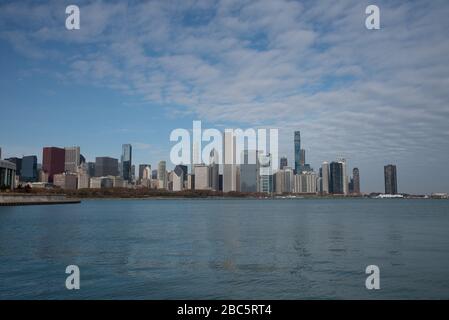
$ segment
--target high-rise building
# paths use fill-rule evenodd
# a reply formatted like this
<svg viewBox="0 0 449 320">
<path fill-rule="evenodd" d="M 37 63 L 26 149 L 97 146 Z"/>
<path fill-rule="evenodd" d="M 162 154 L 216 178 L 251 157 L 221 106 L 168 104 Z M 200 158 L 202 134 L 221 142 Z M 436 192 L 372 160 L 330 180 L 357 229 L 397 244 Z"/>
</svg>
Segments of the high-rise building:
<svg viewBox="0 0 449 320">
<path fill-rule="evenodd" d="M 305 149 L 301 149 L 300 152 L 300 164 L 301 168 L 304 168 L 305 164 L 306 164 L 305 159 L 306 161 L 306 153 Z M 302 170 L 304 169 L 300 169 Z"/>
<path fill-rule="evenodd" d="M 285 181 L 284 183 L 285 177 L 284 170 L 282 169 L 274 173 L 273 177 L 274 191 L 276 194 L 280 194 L 284 193 L 284 189 Z"/>
<path fill-rule="evenodd" d="M 317 177 L 316 173 L 309 171 L 308 172 L 304 172 L 295 176 L 295 192 L 300 193 L 306 193 L 313 194 L 317 192 Z"/>
<path fill-rule="evenodd" d="M 141 180 L 143 179 L 143 175 L 144 171 L 147 167 L 150 167 L 150 171 L 151 169 L 151 165 L 149 164 L 140 164 L 139 167 L 138 179 Z M 151 170 L 150 172 L 150 177 L 147 177 L 151 179 Z"/>
<path fill-rule="evenodd" d="M 95 166 L 95 176 L 98 177 L 113 176 L 117 176 L 118 174 L 118 159 L 107 157 L 96 157 Z"/>
<path fill-rule="evenodd" d="M 175 191 L 182 191 L 184 188 L 184 172 L 181 167 L 182 166 L 177 165 L 174 170 L 173 172 L 172 183 L 172 190 Z"/>
<path fill-rule="evenodd" d="M 209 183 L 210 179 L 209 177 L 209 173 L 210 171 L 208 166 L 203 164 L 199 164 L 201 165 L 195 165 L 194 168 L 194 178 L 195 190 L 207 190 L 211 189 Z"/>
<path fill-rule="evenodd" d="M 266 193 L 272 193 L 273 191 L 273 176 L 272 167 L 271 160 L 272 162 L 272 157 L 270 153 L 266 154 L 265 155 L 262 151 L 258 153 L 259 167 L 259 192 Z"/>
<path fill-rule="evenodd" d="M 132 181 L 133 172 L 132 174 L 132 148 L 131 144 L 124 144 L 122 145 L 121 166 L 121 171 L 123 179 L 124 180 L 128 182 Z"/>
<path fill-rule="evenodd" d="M 90 177 L 94 177 L 95 175 L 95 163 L 93 162 L 88 162 L 87 165 L 87 172 Z"/>
<path fill-rule="evenodd" d="M 280 160 L 280 168 L 281 170 L 288 166 L 288 162 L 287 157 L 281 157 Z"/>
<path fill-rule="evenodd" d="M 396 165 L 389 164 L 389 165 L 384 166 L 384 171 L 385 189 L 385 193 L 388 194 L 397 194 L 397 178 Z"/>
<path fill-rule="evenodd" d="M 301 142 L 300 131 L 295 131 L 294 134 L 294 149 L 295 167 L 295 171 L 298 175 L 302 170 L 301 169 Z"/>
<path fill-rule="evenodd" d="M 80 164 L 80 148 L 79 146 L 75 146 L 73 147 L 65 147 L 65 152 L 64 171 L 73 173 L 77 172 L 78 167 Z"/>
<path fill-rule="evenodd" d="M 328 162 L 323 162 L 321 169 L 321 185 L 322 193 L 324 194 L 328 194 L 329 192 L 329 166 Z"/>
<path fill-rule="evenodd" d="M 24 156 L 22 159 L 22 167 L 20 180 L 24 182 L 36 182 L 38 181 L 37 162 L 37 156 L 31 155 L 33 156 Z"/>
<path fill-rule="evenodd" d="M 353 169 L 352 187 L 352 193 L 356 194 L 360 194 L 360 176 L 358 167 Z"/>
<path fill-rule="evenodd" d="M 236 143 L 234 133 L 231 131 L 225 131 L 224 138 L 224 153 L 223 176 L 223 192 L 237 191 L 237 178 L 236 155 Z"/>
<path fill-rule="evenodd" d="M 63 173 L 65 169 L 65 149 L 54 147 L 43 147 L 43 157 L 42 170 L 47 174 L 48 178 L 48 182 L 53 183 L 53 175 Z"/>
<path fill-rule="evenodd" d="M 342 158 L 341 158 L 337 161 L 342 164 L 342 168 L 343 184 L 343 194 L 346 195 L 349 193 L 349 179 L 348 175 L 346 159 Z"/>
<path fill-rule="evenodd" d="M 157 175 L 158 185 L 158 189 L 167 189 L 167 181 L 166 162 L 164 161 L 160 161 L 158 164 Z"/>
<path fill-rule="evenodd" d="M 210 186 L 213 191 L 219 191 L 219 155 L 217 150 L 213 149 L 210 154 L 210 162 L 209 160 L 210 173 L 209 178 L 210 176 Z"/>
<path fill-rule="evenodd" d="M 344 194 L 343 183 L 343 163 L 341 162 L 331 162 L 330 165 L 330 174 L 329 189 L 329 193 L 334 194 Z"/>
<path fill-rule="evenodd" d="M 53 184 L 63 189 L 72 190 L 78 189 L 77 188 L 77 175 L 68 173 L 62 173 L 60 174 L 54 174 L 53 178 L 54 178 Z"/>
<path fill-rule="evenodd" d="M 244 150 L 242 153 L 242 158 L 240 166 L 240 178 L 239 180 L 240 186 L 239 190 L 242 192 L 258 192 L 258 184 L 259 172 L 258 163 L 256 159 L 257 157 L 257 152 L 254 150 Z"/>
</svg>

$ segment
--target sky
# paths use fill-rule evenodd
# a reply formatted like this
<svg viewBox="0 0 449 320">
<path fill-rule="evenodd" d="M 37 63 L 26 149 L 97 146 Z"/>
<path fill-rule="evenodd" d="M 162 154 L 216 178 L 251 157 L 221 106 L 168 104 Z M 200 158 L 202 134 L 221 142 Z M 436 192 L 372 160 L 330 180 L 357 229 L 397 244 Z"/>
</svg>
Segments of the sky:
<svg viewBox="0 0 449 320">
<path fill-rule="evenodd" d="M 279 156 L 285 155 L 293 166 L 293 132 L 300 129 L 307 160 L 317 171 L 322 162 L 346 157 L 349 168 L 359 167 L 362 192 L 383 191 L 383 166 L 390 163 L 397 164 L 399 191 L 413 193 L 449 192 L 449 51 L 449 2 L 444 0 L 420 1 L 291 1 L 275 0 L 247 1 L 243 0 L 209 1 L 0 1 L 0 145 L 4 157 L 36 154 L 41 159 L 43 146 L 80 146 L 82 154 L 91 162 L 98 156 L 120 157 L 122 143 L 133 144 L 133 164 L 150 163 L 155 168 L 159 160 L 169 160 L 169 152 L 174 143 L 169 140 L 170 132 L 177 128 L 192 129 L 192 120 L 201 120 L 204 128 L 279 128 Z M 80 30 L 67 30 L 65 8 L 71 4 L 79 5 L 81 15 Z M 365 9 L 370 3 L 380 7 L 380 30 L 367 30 Z"/>
</svg>

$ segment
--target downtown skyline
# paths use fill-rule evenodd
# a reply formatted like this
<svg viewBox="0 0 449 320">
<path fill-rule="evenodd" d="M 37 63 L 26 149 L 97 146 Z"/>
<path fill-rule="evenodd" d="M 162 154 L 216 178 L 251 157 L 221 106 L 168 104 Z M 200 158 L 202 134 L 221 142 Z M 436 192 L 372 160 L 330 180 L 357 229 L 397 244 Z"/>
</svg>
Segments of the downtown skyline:
<svg viewBox="0 0 449 320">
<path fill-rule="evenodd" d="M 121 158 L 120 144 L 130 143 L 133 147 L 133 164 L 150 163 L 154 166 L 161 160 L 166 160 L 169 169 L 170 131 L 178 127 L 189 128 L 192 120 L 201 119 L 207 127 L 225 128 L 272 127 L 280 129 L 279 156 L 286 155 L 290 166 L 294 158 L 290 133 L 300 128 L 308 162 L 317 171 L 322 161 L 345 157 L 349 165 L 360 169 L 365 193 L 384 189 L 383 166 L 392 162 L 398 166 L 399 191 L 410 193 L 449 192 L 449 173 L 446 168 L 449 155 L 449 113 L 447 83 L 449 77 L 447 36 L 449 4 L 440 0 L 430 3 L 407 2 L 398 4 L 378 1 L 382 15 L 382 30 L 370 32 L 364 28 L 364 3 L 344 0 L 338 3 L 284 2 L 224 2 L 196 3 L 187 1 L 176 3 L 153 2 L 132 4 L 81 0 L 81 30 L 71 33 L 64 29 L 64 3 L 52 2 L 5 2 L 0 5 L 0 46 L 2 74 L 0 78 L 2 118 L 15 121 L 3 121 L 0 131 L 0 144 L 3 149 L 3 158 L 36 154 L 41 162 L 41 146 L 81 146 L 83 155 L 91 161 L 98 155 Z"/>
</svg>

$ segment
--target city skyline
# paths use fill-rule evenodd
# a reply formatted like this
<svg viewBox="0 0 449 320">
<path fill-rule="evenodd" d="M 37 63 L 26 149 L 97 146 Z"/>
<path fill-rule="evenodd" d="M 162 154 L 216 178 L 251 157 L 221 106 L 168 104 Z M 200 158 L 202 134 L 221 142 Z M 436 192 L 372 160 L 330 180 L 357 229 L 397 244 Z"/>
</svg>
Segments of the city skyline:
<svg viewBox="0 0 449 320">
<path fill-rule="evenodd" d="M 36 155 L 20 158 L 16 157 L 4 159 L 16 165 L 16 174 L 22 183 L 30 182 L 49 183 L 65 188 L 92 188 L 109 186 L 114 187 L 144 186 L 151 188 L 179 191 L 187 189 L 221 191 L 259 192 L 276 194 L 291 193 L 306 193 L 346 195 L 358 195 L 362 193 L 360 186 L 360 173 L 358 168 L 354 167 L 349 177 L 346 159 L 340 158 L 330 163 L 324 161 L 316 173 L 310 165 L 305 163 L 306 151 L 300 147 L 300 130 L 294 131 L 293 144 L 295 155 L 294 163 L 297 169 L 289 168 L 287 157 L 276 158 L 279 162 L 274 164 L 270 153 L 247 146 L 235 147 L 242 137 L 237 138 L 238 134 L 227 128 L 223 134 L 224 158 L 229 157 L 232 163 L 218 164 L 225 159 L 219 160 L 219 153 L 215 148 L 210 152 L 208 165 L 197 161 L 187 165 L 176 165 L 171 171 L 164 160 L 158 162 L 156 173 L 156 184 L 152 183 L 151 164 L 139 164 L 137 168 L 132 162 L 132 144 L 122 144 L 122 154 L 120 160 L 107 156 L 95 157 L 95 162 L 89 162 L 80 152 L 80 146 L 66 147 L 42 147 L 43 163 L 38 165 Z M 384 167 L 385 194 L 397 194 L 396 166 L 388 165 Z M 194 143 L 190 147 L 194 153 L 200 147 Z M 394 168 L 394 178 L 391 172 L 387 175 L 387 170 L 390 166 Z M 235 150 L 243 147 L 241 154 L 237 155 Z M 268 177 L 268 185 L 263 181 Z M 220 176 L 223 184 L 219 184 Z"/>
<path fill-rule="evenodd" d="M 37 2 L 3 2 L 0 6 L 0 47 L 2 72 L 0 76 L 2 117 L 21 121 L 5 121 L 0 128 L 0 144 L 3 148 L 3 158 L 37 155 L 40 164 L 42 146 L 81 146 L 83 155 L 92 162 L 96 156 L 109 155 L 120 160 L 120 145 L 128 143 L 133 146 L 133 164 L 150 163 L 154 169 L 160 160 L 169 161 L 169 132 L 175 128 L 188 128 L 192 120 L 201 119 L 207 127 L 223 128 L 274 127 L 280 129 L 280 156 L 286 155 L 293 168 L 294 152 L 291 142 L 291 132 L 301 128 L 301 148 L 306 151 L 307 161 L 317 171 L 323 161 L 331 162 L 340 157 L 347 159 L 349 171 L 356 165 L 361 171 L 363 192 L 382 191 L 384 187 L 383 167 L 390 163 L 397 164 L 399 191 L 416 194 L 449 191 L 449 174 L 446 163 L 449 153 L 449 94 L 447 90 L 449 48 L 445 31 L 449 28 L 449 3 L 441 1 L 426 3 L 410 2 L 395 4 L 385 1 L 378 1 L 382 14 L 381 31 L 368 31 L 364 25 L 366 3 L 343 1 L 330 4 L 310 2 L 234 2 L 212 1 L 208 3 L 181 2 L 115 3 L 96 1 L 80 1 L 81 30 L 70 32 L 65 29 L 65 4 L 56 1 Z"/>
</svg>

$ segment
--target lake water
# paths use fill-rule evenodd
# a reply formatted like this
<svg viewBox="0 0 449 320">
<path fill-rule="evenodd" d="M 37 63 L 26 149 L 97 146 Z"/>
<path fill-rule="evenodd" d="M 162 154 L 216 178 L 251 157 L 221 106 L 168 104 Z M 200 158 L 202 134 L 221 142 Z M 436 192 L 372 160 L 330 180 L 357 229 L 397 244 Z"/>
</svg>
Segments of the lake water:
<svg viewBox="0 0 449 320">
<path fill-rule="evenodd" d="M 81 204 L 44 206 L 0 207 L 0 299 L 316 299 L 405 299 L 414 298 L 449 299 L 449 201 L 439 200 L 324 199 L 278 200 L 183 200 L 85 200 Z M 68 291 L 65 287 L 66 265 L 78 265 L 81 273 L 81 289 Z M 365 267 L 373 264 L 380 267 L 380 290 L 366 290 L 365 285 Z"/>
</svg>

